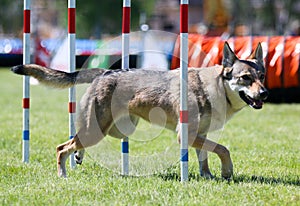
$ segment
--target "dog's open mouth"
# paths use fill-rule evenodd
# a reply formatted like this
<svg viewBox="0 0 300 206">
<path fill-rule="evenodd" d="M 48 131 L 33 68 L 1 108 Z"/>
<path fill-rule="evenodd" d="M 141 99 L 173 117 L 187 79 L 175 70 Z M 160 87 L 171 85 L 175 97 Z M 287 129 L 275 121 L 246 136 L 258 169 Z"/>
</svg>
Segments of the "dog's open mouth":
<svg viewBox="0 0 300 206">
<path fill-rule="evenodd" d="M 261 100 L 257 100 L 252 98 L 247 95 L 246 95 L 244 91 L 239 91 L 239 95 L 243 101 L 244 101 L 251 107 L 255 109 L 261 109 L 263 105 L 263 101 Z"/>
</svg>

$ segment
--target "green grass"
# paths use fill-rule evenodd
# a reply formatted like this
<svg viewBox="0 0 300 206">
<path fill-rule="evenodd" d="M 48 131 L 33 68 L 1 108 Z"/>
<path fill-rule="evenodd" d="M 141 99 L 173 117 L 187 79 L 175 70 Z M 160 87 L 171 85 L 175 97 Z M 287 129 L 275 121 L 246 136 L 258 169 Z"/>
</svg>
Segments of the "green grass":
<svg viewBox="0 0 300 206">
<path fill-rule="evenodd" d="M 90 151 L 81 166 L 74 170 L 68 169 L 68 179 L 63 179 L 56 177 L 56 161 L 55 146 L 67 140 L 68 136 L 67 90 L 59 90 L 46 88 L 42 86 L 31 86 L 31 118 L 30 164 L 25 164 L 21 162 L 22 139 L 22 110 L 21 106 L 22 92 L 22 77 L 13 74 L 7 69 L 0 69 L 0 104 L 2 108 L 0 114 L 0 205 L 197 205 L 300 205 L 300 123 L 300 105 L 294 104 L 266 104 L 263 110 L 257 111 L 247 108 L 242 111 L 231 120 L 220 134 L 222 138 L 217 141 L 230 149 L 234 165 L 234 178 L 230 182 L 222 180 L 220 176 L 220 162 L 216 155 L 210 154 L 210 164 L 212 172 L 217 178 L 213 180 L 206 180 L 198 176 L 198 167 L 194 151 L 190 152 L 189 172 L 190 182 L 183 184 L 179 181 L 180 173 L 179 164 L 176 157 L 169 162 L 171 167 L 152 175 L 137 177 L 123 177 L 119 175 L 116 169 L 112 169 L 104 162 Z M 144 142 L 131 142 L 131 154 L 144 156 L 146 162 L 142 166 L 152 170 L 146 156 L 157 151 L 162 154 L 169 147 L 175 154 L 179 147 L 176 143 L 176 135 L 167 131 L 162 131 L 161 135 L 152 141 Z M 113 149 L 114 158 L 119 159 L 118 150 L 119 142 L 107 137 L 106 146 L 109 142 Z M 139 132 L 134 138 L 143 135 L 142 131 L 151 132 L 155 130 L 143 122 L 139 128 Z M 79 88 L 78 97 L 82 94 L 83 89 Z M 159 155 L 153 159 L 159 160 Z"/>
</svg>

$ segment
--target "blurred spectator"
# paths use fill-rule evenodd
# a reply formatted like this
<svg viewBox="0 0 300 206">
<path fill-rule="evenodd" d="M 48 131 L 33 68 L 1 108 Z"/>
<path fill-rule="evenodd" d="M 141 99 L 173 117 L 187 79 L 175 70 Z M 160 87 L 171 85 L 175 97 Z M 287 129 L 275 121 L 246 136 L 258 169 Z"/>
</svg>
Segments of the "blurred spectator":
<svg viewBox="0 0 300 206">
<path fill-rule="evenodd" d="M 237 24 L 234 29 L 234 36 L 245 36 L 250 35 L 250 30 L 248 26 L 244 24 Z"/>
<path fill-rule="evenodd" d="M 290 35 L 296 36 L 300 36 L 300 24 L 299 20 L 294 20 L 291 24 L 291 30 Z"/>
</svg>

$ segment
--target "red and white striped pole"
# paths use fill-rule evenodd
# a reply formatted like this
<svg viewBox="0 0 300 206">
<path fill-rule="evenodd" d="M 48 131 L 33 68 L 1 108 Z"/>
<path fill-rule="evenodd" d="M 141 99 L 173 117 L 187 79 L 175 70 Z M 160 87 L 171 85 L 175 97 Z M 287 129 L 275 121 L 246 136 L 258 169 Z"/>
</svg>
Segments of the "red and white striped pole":
<svg viewBox="0 0 300 206">
<path fill-rule="evenodd" d="M 188 181 L 188 0 L 181 0 L 180 5 L 180 134 L 181 142 L 180 148 L 181 170 L 181 182 Z"/>
<path fill-rule="evenodd" d="M 76 39 L 76 23 L 75 19 L 76 15 L 76 1 L 74 0 L 68 0 L 68 60 L 69 72 L 75 72 L 76 66 L 76 55 L 75 51 L 76 45 L 75 43 Z M 76 93 L 75 86 L 69 89 L 69 138 L 71 139 L 75 136 L 76 132 L 75 124 L 76 114 Z M 76 166 L 74 158 L 74 154 L 73 153 L 70 157 L 70 167 L 73 168 Z"/>
<path fill-rule="evenodd" d="M 29 146 L 30 134 L 29 130 L 30 110 L 30 86 L 29 82 L 30 78 L 29 76 L 24 76 L 23 79 L 23 137 L 22 160 L 23 162 L 28 163 L 29 161 Z M 24 0 L 24 4 L 23 35 L 23 64 L 29 64 L 30 62 L 30 15 L 31 11 L 30 0 Z"/>
<path fill-rule="evenodd" d="M 129 48 L 130 28 L 130 23 L 131 5 L 131 1 L 129 0 L 123 0 L 123 6 L 122 27 L 122 69 L 128 69 L 129 67 Z M 121 174 L 124 175 L 128 175 L 129 173 L 129 146 L 128 137 L 127 137 L 123 139 L 122 138 L 121 146 L 122 154 L 121 156 L 122 160 L 121 165 L 122 163 L 122 169 Z"/>
</svg>

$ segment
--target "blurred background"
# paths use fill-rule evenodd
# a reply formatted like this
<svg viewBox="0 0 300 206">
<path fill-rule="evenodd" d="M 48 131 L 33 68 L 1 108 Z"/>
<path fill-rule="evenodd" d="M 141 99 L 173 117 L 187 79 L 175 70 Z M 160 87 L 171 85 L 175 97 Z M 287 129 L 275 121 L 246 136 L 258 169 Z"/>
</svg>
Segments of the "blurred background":
<svg viewBox="0 0 300 206">
<path fill-rule="evenodd" d="M 209 35 L 220 35 L 225 32 L 231 35 L 284 35 L 286 34 L 299 35 L 300 4 L 300 0 L 189 0 L 189 22 L 191 32 L 198 32 Z M 77 24 L 77 38 L 94 38 L 98 39 L 104 36 L 114 34 L 120 34 L 121 29 L 122 9 L 122 0 L 90 0 L 86 1 L 77 1 L 77 14 L 76 18 Z M 130 28 L 134 31 L 138 30 L 141 23 L 147 23 L 150 29 L 168 31 L 178 33 L 179 25 L 179 0 L 131 0 L 132 11 L 131 16 L 132 20 Z M 57 38 L 66 32 L 67 18 L 67 1 L 51 0 L 31 0 L 32 14 L 32 28 L 33 32 L 37 32 L 42 39 L 51 38 Z M 6 37 L 20 38 L 22 34 L 23 12 L 23 1 L 1 0 L 0 25 L 0 32 L 1 38 Z"/>
<path fill-rule="evenodd" d="M 205 37 L 205 41 L 194 40 L 193 44 L 200 47 L 205 54 L 213 52 L 221 55 L 221 45 L 225 40 L 231 41 L 231 45 L 237 53 L 241 51 L 238 56 L 244 56 L 253 50 L 255 37 L 267 37 L 262 40 L 266 53 L 272 54 L 265 58 L 270 79 L 267 79 L 267 85 L 269 89 L 280 90 L 284 88 L 292 88 L 292 96 L 298 95 L 300 100 L 299 84 L 300 76 L 299 68 L 300 38 L 300 0 L 189 0 L 189 32 L 192 39 Z M 164 70 L 170 68 L 176 53 L 176 40 L 179 33 L 179 0 L 131 0 L 131 32 L 130 67 L 159 67 Z M 121 40 L 120 36 L 122 29 L 122 0 L 88 0 L 76 2 L 76 64 L 77 68 L 86 67 L 120 68 Z M 31 16 L 32 62 L 57 68 L 67 66 L 67 0 L 31 0 Z M 0 11 L 0 66 L 6 67 L 22 63 L 23 7 L 23 1 L 0 0 L 1 4 Z M 203 51 L 205 44 L 213 39 L 209 50 Z M 288 95 L 282 93 L 277 101 L 287 100 Z M 153 51 L 149 56 L 145 51 Z M 191 66 L 199 66 L 204 65 L 199 63 Z M 219 62 L 210 60 L 211 64 Z M 178 65 L 174 64 L 174 68 Z"/>
<path fill-rule="evenodd" d="M 263 35 L 300 35 L 300 0 L 189 0 L 189 32 L 209 36 L 220 36 L 226 39 L 232 36 Z M 76 35 L 77 39 L 91 40 L 98 40 L 110 38 L 121 34 L 122 12 L 122 0 L 88 0 L 88 1 L 76 1 Z M 42 45 L 46 50 L 44 55 L 50 55 L 50 60 L 60 47 L 67 34 L 67 1 L 55 0 L 31 0 L 31 29 L 33 42 Z M 138 31 L 142 29 L 151 30 L 158 30 L 179 34 L 179 0 L 131 0 L 131 31 Z M 0 17 L 0 53 L 5 54 L 18 54 L 22 52 L 23 12 L 23 1 L 1 0 Z M 90 55 L 100 45 L 92 41 L 80 41 L 77 43 L 78 55 Z M 10 61 L 6 63 L 1 61 L 0 66 L 9 66 L 15 63 Z M 35 48 L 40 49 L 40 45 L 35 45 Z M 83 58 L 78 67 L 82 66 Z"/>
</svg>

